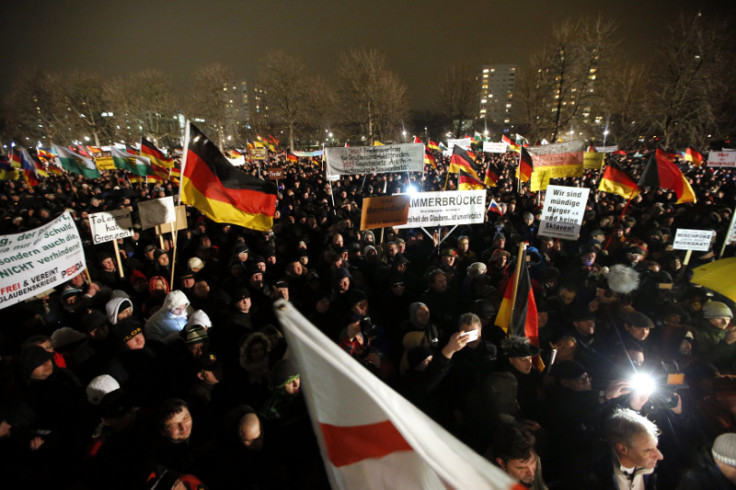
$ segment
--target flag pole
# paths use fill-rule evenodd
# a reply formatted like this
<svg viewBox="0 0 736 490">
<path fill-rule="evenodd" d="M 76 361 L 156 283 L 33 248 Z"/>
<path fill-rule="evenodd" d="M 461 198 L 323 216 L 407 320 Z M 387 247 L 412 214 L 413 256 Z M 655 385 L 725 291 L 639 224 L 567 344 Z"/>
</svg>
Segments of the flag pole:
<svg viewBox="0 0 736 490">
<path fill-rule="evenodd" d="M 719 259 L 722 259 L 726 247 L 729 241 L 729 239 L 732 235 L 734 230 L 734 225 L 736 221 L 736 206 L 732 212 L 732 216 L 731 221 L 722 245 L 719 255 Z"/>
<path fill-rule="evenodd" d="M 190 134 L 190 123 L 188 119 L 186 119 L 185 124 L 184 144 L 183 149 L 183 155 L 181 167 L 181 178 L 179 188 L 178 203 L 181 204 L 181 195 L 183 184 L 183 180 L 187 161 L 189 144 Z"/>
<path fill-rule="evenodd" d="M 606 244 L 602 250 L 607 250 L 612 240 L 613 235 L 620 224 L 628 208 L 630 203 L 634 196 L 632 190 L 632 196 L 628 199 L 624 208 L 618 218 L 614 226 L 613 232 L 611 234 Z"/>
<path fill-rule="evenodd" d="M 519 248 L 513 281 L 512 299 L 510 312 L 509 317 L 509 323 L 513 323 L 514 313 L 516 302 L 517 297 L 519 280 L 521 271 L 522 259 L 522 254 L 524 254 L 527 245 L 526 241 L 519 244 Z M 509 324 L 507 324 L 507 335 L 509 335 Z"/>
</svg>

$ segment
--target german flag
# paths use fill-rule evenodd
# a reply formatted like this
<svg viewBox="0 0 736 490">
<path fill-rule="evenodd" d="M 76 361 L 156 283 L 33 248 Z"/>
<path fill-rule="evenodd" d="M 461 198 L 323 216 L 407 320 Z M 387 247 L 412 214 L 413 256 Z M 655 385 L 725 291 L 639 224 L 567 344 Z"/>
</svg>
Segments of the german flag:
<svg viewBox="0 0 736 490">
<path fill-rule="evenodd" d="M 213 143 L 204 136 L 191 122 L 189 128 L 188 147 L 184 158 L 181 191 L 181 201 L 197 208 L 212 220 L 221 223 L 229 223 L 260 231 L 267 231 L 271 229 L 276 208 L 276 198 L 277 192 L 275 184 L 254 177 L 231 165 Z"/>
<path fill-rule="evenodd" d="M 11 150 L 10 155 L 10 163 L 11 167 L 17 169 L 21 169 L 22 167 L 22 163 L 20 157 L 20 155 L 15 153 L 15 151 Z"/>
<path fill-rule="evenodd" d="M 167 158 L 162 151 L 157 148 L 153 143 L 141 137 L 141 142 L 140 155 L 150 158 L 151 164 L 155 171 L 156 167 L 162 167 L 166 169 L 170 169 L 174 167 L 174 163 L 172 159 Z M 168 178 L 168 171 L 167 174 L 165 178 Z"/>
<path fill-rule="evenodd" d="M 506 143 L 509 147 L 509 150 L 514 151 L 519 151 L 520 145 L 519 145 L 508 136 L 504 134 L 503 136 L 502 134 L 502 142 Z"/>
<path fill-rule="evenodd" d="M 688 147 L 685 152 L 684 160 L 690 162 L 695 166 L 701 166 L 704 160 L 703 155 L 699 152 L 693 149 Z"/>
<path fill-rule="evenodd" d="M 534 169 L 533 164 L 532 158 L 530 154 L 526 148 L 522 147 L 520 149 L 520 156 L 519 165 L 516 173 L 518 178 L 523 182 L 528 182 Z"/>
<path fill-rule="evenodd" d="M 427 147 L 432 150 L 438 151 L 442 150 L 441 149 L 438 143 L 433 141 L 430 139 L 429 141 L 428 139 Z"/>
<path fill-rule="evenodd" d="M 436 162 L 434 157 L 430 152 L 425 149 L 424 156 L 424 164 L 427 165 L 431 165 L 433 169 L 436 169 Z"/>
<path fill-rule="evenodd" d="M 539 347 L 538 330 L 538 312 L 527 264 L 526 253 L 521 251 L 519 259 L 521 262 L 518 279 L 510 278 L 506 286 L 503 298 L 494 323 L 509 335 L 514 335 L 528 338 L 533 345 Z M 516 301 L 512 308 L 513 295 L 515 283 L 517 288 Z"/>
<path fill-rule="evenodd" d="M 273 136 L 269 134 L 267 140 L 268 141 L 275 146 L 278 146 L 280 142 L 280 141 Z"/>
<path fill-rule="evenodd" d="M 461 168 L 458 173 L 458 190 L 481 190 L 485 188 L 482 182 L 481 182 L 468 172 L 465 169 Z"/>
<path fill-rule="evenodd" d="M 448 173 L 458 173 L 463 170 L 477 181 L 482 182 L 481 177 L 480 179 L 481 169 L 470 156 L 467 151 L 456 145 L 453 147 L 453 153 L 451 157 Z"/>
<path fill-rule="evenodd" d="M 657 149 L 655 154 L 649 160 L 638 182 L 639 187 L 649 187 L 653 189 L 662 188 L 673 190 L 677 196 L 677 203 L 696 202 L 696 197 L 692 188 L 680 170 L 663 150 Z"/>
<path fill-rule="evenodd" d="M 422 142 L 420 138 L 416 136 L 414 136 L 413 141 L 414 144 L 422 144 Z"/>
<path fill-rule="evenodd" d="M 488 187 L 496 187 L 499 179 L 499 173 L 497 169 L 494 165 L 489 163 L 489 165 L 485 173 L 484 184 Z"/>
<path fill-rule="evenodd" d="M 298 161 L 298 157 L 288 152 L 287 153 L 286 160 L 290 162 L 297 163 Z"/>
<path fill-rule="evenodd" d="M 624 171 L 618 165 L 611 161 L 609 161 L 604 172 L 599 185 L 598 191 L 619 195 L 626 199 L 632 199 L 640 193 L 640 189 L 636 182 Z"/>
</svg>

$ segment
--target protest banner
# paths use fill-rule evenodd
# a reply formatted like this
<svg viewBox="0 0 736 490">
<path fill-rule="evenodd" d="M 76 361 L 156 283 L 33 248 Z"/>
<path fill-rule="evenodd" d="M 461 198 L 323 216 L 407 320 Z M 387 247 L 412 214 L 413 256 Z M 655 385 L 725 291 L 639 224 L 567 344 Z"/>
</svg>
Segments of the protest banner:
<svg viewBox="0 0 736 490">
<path fill-rule="evenodd" d="M 328 177 L 336 175 L 350 175 L 374 173 L 417 172 L 423 172 L 424 166 L 424 148 L 422 144 L 407 144 L 387 145 L 367 147 L 334 147 L 325 149 L 327 173 Z"/>
<path fill-rule="evenodd" d="M 543 190 L 546 190 L 549 185 L 551 174 L 550 172 L 537 172 L 536 169 L 532 173 L 529 183 L 530 185 L 530 190 L 535 192 Z"/>
<path fill-rule="evenodd" d="M 506 153 L 508 145 L 504 142 L 483 142 L 483 152 L 494 153 Z"/>
<path fill-rule="evenodd" d="M 402 225 L 407 223 L 410 201 L 410 195 L 393 195 L 362 199 L 361 222 L 360 229 L 362 230 L 397 226 Z"/>
<path fill-rule="evenodd" d="M 616 146 L 596 146 L 594 147 L 597 153 L 612 153 L 618 151 L 618 147 Z"/>
<path fill-rule="evenodd" d="M 142 229 L 147 229 L 165 223 L 170 223 L 176 220 L 173 197 L 168 195 L 167 197 L 138 202 L 139 213 Z"/>
<path fill-rule="evenodd" d="M 582 176 L 583 172 L 584 159 L 583 154 L 584 143 L 581 141 L 570 141 L 572 142 L 535 146 L 527 148 L 533 159 L 534 165 L 534 173 L 539 173 L 538 177 L 541 181 L 558 178 L 577 177 Z"/>
<path fill-rule="evenodd" d="M 582 188 L 550 185 L 547 190 L 544 206 L 539 229 L 538 235 L 564 239 L 578 240 L 590 188 Z"/>
<path fill-rule="evenodd" d="M 736 167 L 736 152 L 732 151 L 711 151 L 709 153 L 707 165 L 710 167 L 729 167 L 731 168 Z"/>
<path fill-rule="evenodd" d="M 176 231 L 186 230 L 188 227 L 186 211 L 186 205 L 180 205 L 175 207 L 174 211 L 175 213 L 175 219 L 168 223 L 164 223 L 156 226 L 155 231 L 158 236 L 164 233 L 172 233 Z"/>
<path fill-rule="evenodd" d="M 447 147 L 451 153 L 454 146 L 458 146 L 462 148 L 467 151 L 471 151 L 471 138 L 467 137 L 466 138 L 454 139 L 448 139 Z"/>
<path fill-rule="evenodd" d="M 89 215 L 89 220 L 93 242 L 95 245 L 123 238 L 133 236 L 131 212 L 126 209 L 119 209 L 117 210 L 100 212 Z"/>
<path fill-rule="evenodd" d="M 600 170 L 604 162 L 605 154 L 597 152 L 584 152 L 583 169 L 589 169 Z"/>
<path fill-rule="evenodd" d="M 486 190 L 467 191 L 422 192 L 411 195 L 411 200 L 406 225 L 395 226 L 395 228 L 410 228 L 467 224 L 483 223 L 486 210 L 485 206 Z"/>
<path fill-rule="evenodd" d="M 65 211 L 62 215 L 43 226 L 17 234 L 0 236 L 0 309 L 7 307 L 64 283 L 85 270 L 86 262 L 81 240 L 75 223 L 69 211 Z"/>
<path fill-rule="evenodd" d="M 267 171 L 267 179 L 270 180 L 277 180 L 282 179 L 285 177 L 285 173 L 283 167 L 279 167 L 275 168 L 268 168 Z"/>
<path fill-rule="evenodd" d="M 104 171 L 115 170 L 115 165 L 112 156 L 103 156 L 99 157 L 96 157 L 94 160 L 98 170 Z"/>
<path fill-rule="evenodd" d="M 677 229 L 673 245 L 673 249 L 678 250 L 686 250 L 707 252 L 710 248 L 714 232 L 713 230 Z"/>
</svg>

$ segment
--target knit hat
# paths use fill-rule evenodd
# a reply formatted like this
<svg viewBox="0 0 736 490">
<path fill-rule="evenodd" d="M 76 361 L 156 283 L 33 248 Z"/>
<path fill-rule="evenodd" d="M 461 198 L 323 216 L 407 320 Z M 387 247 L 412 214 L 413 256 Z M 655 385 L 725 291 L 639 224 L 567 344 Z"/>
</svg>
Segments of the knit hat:
<svg viewBox="0 0 736 490">
<path fill-rule="evenodd" d="M 710 301 L 704 304 L 702 309 L 703 311 L 703 318 L 707 319 L 718 318 L 733 318 L 733 314 L 729 307 L 725 304 L 721 302 L 715 301 Z"/>
<path fill-rule="evenodd" d="M 711 453 L 716 461 L 732 467 L 736 467 L 736 433 L 725 433 L 718 436 L 715 440 L 713 444 Z"/>
<path fill-rule="evenodd" d="M 23 382 L 27 381 L 30 377 L 32 372 L 47 361 L 53 358 L 54 354 L 37 345 L 30 345 L 22 350 L 18 356 L 16 362 L 17 370 Z"/>
<path fill-rule="evenodd" d="M 143 325 L 137 318 L 129 317 L 118 322 L 112 329 L 112 333 L 120 342 L 125 343 L 144 331 L 142 329 Z"/>
<path fill-rule="evenodd" d="M 75 329 L 68 327 L 61 327 L 53 332 L 50 337 L 52 345 L 55 350 L 63 348 L 85 339 L 85 335 Z"/>
<path fill-rule="evenodd" d="M 212 327 L 212 321 L 204 310 L 197 310 L 189 316 L 186 326 L 199 326 L 203 327 L 208 328 Z"/>
<path fill-rule="evenodd" d="M 248 289 L 244 287 L 241 287 L 236 289 L 232 297 L 232 302 L 234 303 L 246 298 L 250 298 L 250 293 Z"/>
<path fill-rule="evenodd" d="M 274 366 L 272 371 L 273 375 L 273 385 L 278 388 L 283 387 L 295 378 L 299 376 L 299 372 L 295 364 L 289 359 L 281 358 Z"/>
<path fill-rule="evenodd" d="M 98 310 L 91 310 L 90 312 L 83 315 L 80 319 L 80 326 L 84 331 L 88 332 L 92 332 L 97 329 L 107 324 L 108 320 L 105 314 Z"/>
<path fill-rule="evenodd" d="M 187 262 L 188 267 L 191 271 L 196 272 L 197 272 L 203 268 L 205 264 L 204 263 L 199 257 L 191 257 Z"/>
<path fill-rule="evenodd" d="M 120 385 L 116 379 L 106 373 L 93 378 L 87 386 L 86 389 L 87 398 L 92 405 L 99 405 L 105 395 L 114 391 L 120 389 Z"/>
<path fill-rule="evenodd" d="M 182 331 L 182 335 L 187 345 L 192 345 L 202 343 L 207 341 L 208 339 L 207 329 L 202 326 L 198 325 L 187 325 Z"/>
<path fill-rule="evenodd" d="M 486 264 L 479 262 L 473 262 L 467 269 L 467 275 L 472 278 L 485 274 L 487 270 Z"/>
</svg>

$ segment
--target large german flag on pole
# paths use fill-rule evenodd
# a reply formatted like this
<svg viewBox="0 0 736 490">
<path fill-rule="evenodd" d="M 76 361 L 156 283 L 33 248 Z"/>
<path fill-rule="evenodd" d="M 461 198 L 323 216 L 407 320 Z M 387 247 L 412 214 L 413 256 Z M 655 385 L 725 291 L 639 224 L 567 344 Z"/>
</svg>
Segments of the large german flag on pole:
<svg viewBox="0 0 736 490">
<path fill-rule="evenodd" d="M 609 161 L 601 179 L 598 189 L 600 191 L 619 195 L 626 199 L 631 199 L 637 196 L 640 192 L 640 188 L 634 180 L 613 161 Z"/>
<path fill-rule="evenodd" d="M 152 165 L 155 165 L 166 169 L 170 169 L 174 167 L 174 163 L 172 159 L 166 157 L 162 151 L 156 147 L 153 143 L 142 137 L 141 140 L 141 145 L 140 154 L 145 157 L 149 158 Z"/>
<path fill-rule="evenodd" d="M 651 157 L 644 170 L 637 184 L 641 187 L 662 188 L 673 190 L 677 196 L 677 203 L 696 202 L 694 191 L 685 177 L 669 155 L 669 154 L 657 148 L 655 155 Z"/>
<path fill-rule="evenodd" d="M 520 149 L 520 153 L 519 164 L 517 170 L 517 177 L 523 182 L 528 182 L 531 178 L 532 173 L 534 168 L 532 158 L 528 150 L 522 146 Z"/>
<path fill-rule="evenodd" d="M 233 166 L 211 141 L 206 138 L 193 124 L 189 123 L 185 137 L 184 161 L 182 165 L 181 202 L 195 207 L 211 219 L 220 223 L 229 223 L 260 231 L 269 231 L 272 227 L 276 204 L 276 186 L 272 183 L 254 177 Z"/>
</svg>

